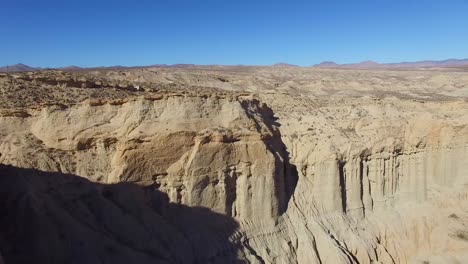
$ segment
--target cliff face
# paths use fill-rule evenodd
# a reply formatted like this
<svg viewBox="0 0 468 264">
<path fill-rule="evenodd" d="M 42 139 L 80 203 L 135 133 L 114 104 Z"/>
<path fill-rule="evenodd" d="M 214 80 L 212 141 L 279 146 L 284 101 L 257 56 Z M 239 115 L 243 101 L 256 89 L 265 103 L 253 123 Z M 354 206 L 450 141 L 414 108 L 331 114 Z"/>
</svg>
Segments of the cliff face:
<svg viewBox="0 0 468 264">
<path fill-rule="evenodd" d="M 466 102 L 420 102 L 391 99 L 346 99 L 331 101 L 315 106 L 315 113 L 309 110 L 311 101 L 297 97 L 288 99 L 284 96 L 267 95 L 264 99 L 269 101 L 274 111 L 278 110 L 283 139 L 292 157 L 291 162 L 297 166 L 299 180 L 286 216 L 293 222 L 287 228 L 297 230 L 291 236 L 296 243 L 295 252 L 299 263 L 371 263 L 376 260 L 385 263 L 416 263 L 425 261 L 447 263 L 466 260 L 466 240 L 460 239 L 466 232 L 467 187 L 468 176 L 466 167 L 468 146 L 467 107 Z M 279 110 L 289 103 L 293 105 L 287 114 Z M 315 250 L 315 254 L 311 254 L 311 248 Z"/>
<path fill-rule="evenodd" d="M 317 97 L 308 93 L 260 93 L 256 96 L 237 93 L 134 93 L 103 90 L 104 100 L 87 96 L 88 90 L 73 88 L 76 93 L 92 99 L 61 104 L 60 94 L 54 94 L 50 102 L 39 106 L 5 107 L 0 111 L 0 196 L 7 213 L 0 220 L 0 252 L 6 262 L 27 263 L 34 259 L 50 263 L 76 262 L 149 263 L 425 263 L 456 263 L 468 259 L 468 102 L 453 98 L 449 100 L 402 98 L 393 96 Z M 186 75 L 184 82 L 192 83 Z"/>
<path fill-rule="evenodd" d="M 161 191 L 167 194 L 169 203 L 208 208 L 215 213 L 233 217 L 239 221 L 273 224 L 285 210 L 290 195 L 285 182 L 287 164 L 286 153 L 269 108 L 255 100 L 247 100 L 239 97 L 193 96 L 170 96 L 154 100 L 140 98 L 119 104 L 86 102 L 72 106 L 59 108 L 55 105 L 29 111 L 22 117 L 7 115 L 0 117 L 2 126 L 1 163 L 21 168 L 80 176 L 96 182 L 110 184 L 131 183 Z M 169 229 L 164 236 L 172 236 Z M 196 234 L 210 239 L 206 234 Z M 187 260 L 182 263 L 190 263 L 195 260 Z"/>
<path fill-rule="evenodd" d="M 105 183 L 129 182 L 144 185 L 154 185 L 168 194 L 171 201 L 192 206 L 205 206 L 217 212 L 244 219 L 276 218 L 286 205 L 284 149 L 276 149 L 281 142 L 277 129 L 271 122 L 267 107 L 259 105 L 258 101 L 248 101 L 238 98 L 168 96 L 157 100 L 150 100 L 142 98 L 116 104 L 112 103 L 93 104 L 89 101 L 63 109 L 52 106 L 28 112 L 26 118 L 2 117 L 2 132 L 5 136 L 1 146 L 2 163 L 48 171 L 76 174 L 94 181 Z"/>
</svg>

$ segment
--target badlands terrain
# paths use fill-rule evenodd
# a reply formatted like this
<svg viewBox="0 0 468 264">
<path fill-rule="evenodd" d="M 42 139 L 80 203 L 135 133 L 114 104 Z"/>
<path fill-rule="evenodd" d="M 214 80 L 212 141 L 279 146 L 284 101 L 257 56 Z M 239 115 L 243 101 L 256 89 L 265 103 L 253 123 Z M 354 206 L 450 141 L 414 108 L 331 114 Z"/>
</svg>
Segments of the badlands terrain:
<svg viewBox="0 0 468 264">
<path fill-rule="evenodd" d="M 126 69 L 77 69 L 65 71 L 43 71 L 0 74 L 0 263 L 282 263 L 286 264 L 371 263 L 468 263 L 468 68 L 336 69 L 280 66 L 273 67 L 199 66 L 177 68 L 157 67 Z"/>
</svg>

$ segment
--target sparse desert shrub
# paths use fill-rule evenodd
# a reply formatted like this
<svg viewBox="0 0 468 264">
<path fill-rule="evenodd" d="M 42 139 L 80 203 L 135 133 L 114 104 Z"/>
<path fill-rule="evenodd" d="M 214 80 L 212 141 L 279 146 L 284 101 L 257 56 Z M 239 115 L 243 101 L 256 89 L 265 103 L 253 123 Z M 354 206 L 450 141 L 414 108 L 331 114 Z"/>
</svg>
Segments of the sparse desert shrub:
<svg viewBox="0 0 468 264">
<path fill-rule="evenodd" d="M 467 242 L 468 242 L 468 232 L 464 231 L 457 231 L 454 235 L 454 237 L 459 238 L 457 239 L 463 240 Z"/>
<path fill-rule="evenodd" d="M 458 219 L 460 218 L 455 214 L 454 213 L 450 215 L 449 214 L 449 218 Z"/>
</svg>

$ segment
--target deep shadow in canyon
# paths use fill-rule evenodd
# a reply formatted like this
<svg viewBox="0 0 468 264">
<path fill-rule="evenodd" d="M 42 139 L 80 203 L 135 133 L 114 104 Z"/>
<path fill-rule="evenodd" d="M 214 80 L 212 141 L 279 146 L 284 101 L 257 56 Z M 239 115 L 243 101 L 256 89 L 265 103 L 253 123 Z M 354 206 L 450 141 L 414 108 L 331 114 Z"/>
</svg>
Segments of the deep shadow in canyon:
<svg viewBox="0 0 468 264">
<path fill-rule="evenodd" d="M 170 203 L 165 193 L 159 191 L 154 187 L 143 187 L 129 183 L 122 183 L 109 185 L 96 183 L 75 175 L 21 168 L 0 164 L 0 262 L 11 263 L 181 263 L 245 263 L 239 259 L 240 246 L 235 238 L 238 225 L 233 219 L 205 208 L 191 207 Z"/>
</svg>

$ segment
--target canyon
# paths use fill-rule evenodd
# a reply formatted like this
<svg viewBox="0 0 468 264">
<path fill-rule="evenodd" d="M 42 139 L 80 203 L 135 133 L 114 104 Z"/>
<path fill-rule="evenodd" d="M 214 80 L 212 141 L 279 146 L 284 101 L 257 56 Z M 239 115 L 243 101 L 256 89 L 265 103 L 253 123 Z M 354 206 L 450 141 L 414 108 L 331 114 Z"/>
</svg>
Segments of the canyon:
<svg viewBox="0 0 468 264">
<path fill-rule="evenodd" d="M 0 263 L 298 263 L 464 263 L 468 261 L 468 76 L 465 69 L 330 69 L 281 66 L 274 67 L 224 66 L 193 66 L 185 68 L 152 67 L 139 69 L 93 69 L 67 72 L 50 70 L 33 72 L 0 74 L 0 200 L 3 213 L 0 217 Z"/>
</svg>

